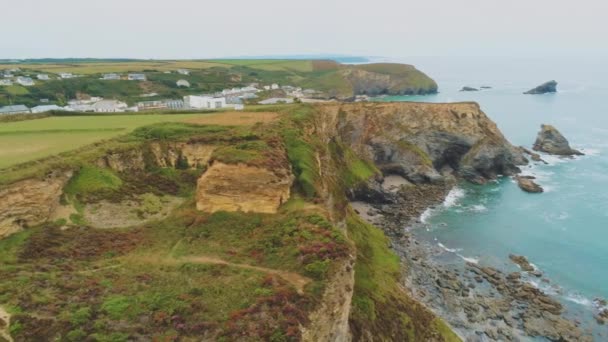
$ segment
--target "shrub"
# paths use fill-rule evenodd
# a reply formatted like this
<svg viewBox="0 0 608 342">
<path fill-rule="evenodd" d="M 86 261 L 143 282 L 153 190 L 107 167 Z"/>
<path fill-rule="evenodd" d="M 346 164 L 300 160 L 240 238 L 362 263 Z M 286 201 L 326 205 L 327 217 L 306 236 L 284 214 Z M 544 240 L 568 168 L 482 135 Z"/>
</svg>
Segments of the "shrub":
<svg viewBox="0 0 608 342">
<path fill-rule="evenodd" d="M 129 308 L 131 306 L 131 302 L 129 298 L 125 296 L 115 295 L 117 296 L 112 296 L 106 299 L 102 305 L 102 310 L 107 313 L 110 318 L 116 320 L 123 318 L 126 312 Z"/>
<path fill-rule="evenodd" d="M 83 166 L 78 172 L 68 183 L 65 189 L 65 193 L 72 195 L 76 195 L 79 194 L 84 195 L 106 190 L 118 190 L 122 184 L 122 180 L 111 171 L 109 170 L 91 166 Z"/>
<path fill-rule="evenodd" d="M 322 261 L 320 261 L 320 260 L 312 262 L 304 267 L 306 273 L 310 276 L 314 278 L 319 280 L 324 278 L 327 272 L 330 265 L 330 260 L 326 259 Z"/>
</svg>

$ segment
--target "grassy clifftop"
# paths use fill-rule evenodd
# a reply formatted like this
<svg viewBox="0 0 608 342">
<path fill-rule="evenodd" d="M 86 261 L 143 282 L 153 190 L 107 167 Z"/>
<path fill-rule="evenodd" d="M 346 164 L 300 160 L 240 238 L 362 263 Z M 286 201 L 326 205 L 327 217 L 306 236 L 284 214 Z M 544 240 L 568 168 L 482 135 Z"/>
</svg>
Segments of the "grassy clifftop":
<svg viewBox="0 0 608 342">
<path fill-rule="evenodd" d="M 356 341 L 376 336 L 378 340 L 416 341 L 421 340 L 453 341 L 458 340 L 445 325 L 424 307 L 412 300 L 400 286 L 401 272 L 399 260 L 392 252 L 382 231 L 361 221 L 350 208 L 346 196 L 346 189 L 377 175 L 378 170 L 371 161 L 363 159 L 338 141 L 327 142 L 316 125 L 319 113 L 315 107 L 306 105 L 278 106 L 275 120 L 238 126 L 174 123 L 160 123 L 136 129 L 132 133 L 105 143 L 25 167 L 24 174 L 45 178 L 49 169 L 73 168 L 74 175 L 65 185 L 60 201 L 62 210 L 68 207 L 67 218 L 57 217 L 0 241 L 0 306 L 12 314 L 8 329 L 15 340 L 57 339 L 71 341 L 185 340 L 252 341 L 297 341 L 303 338 L 300 328 L 334 319 L 329 317 L 314 321 L 310 315 L 322 306 L 325 292 L 340 269 L 352 259 L 355 265 L 347 267 L 354 282 L 339 288 L 352 299 L 346 322 Z M 195 210 L 196 183 L 210 164 L 192 166 L 181 151 L 174 148 L 181 144 L 213 146 L 214 150 L 208 158 L 230 164 L 245 164 L 270 169 L 276 168 L 276 153 L 285 154 L 295 178 L 290 198 L 273 214 L 217 211 L 213 213 Z M 132 223 L 110 229 L 99 229 L 105 211 L 114 220 L 128 214 Z M 4 174 L 8 177 L 0 190 L 18 176 Z M 102 165 L 98 161 L 105 155 L 112 163 Z"/>
</svg>

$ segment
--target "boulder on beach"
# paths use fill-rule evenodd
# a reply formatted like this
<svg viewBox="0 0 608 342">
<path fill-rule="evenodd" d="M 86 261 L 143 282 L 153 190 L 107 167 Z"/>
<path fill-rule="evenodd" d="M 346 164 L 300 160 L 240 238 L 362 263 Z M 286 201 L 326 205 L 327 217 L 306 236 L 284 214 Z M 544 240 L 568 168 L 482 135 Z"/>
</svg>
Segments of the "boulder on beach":
<svg viewBox="0 0 608 342">
<path fill-rule="evenodd" d="M 479 91 L 479 89 L 473 87 L 465 86 L 463 87 L 462 87 L 460 91 L 462 92 L 473 91 Z"/>
<path fill-rule="evenodd" d="M 533 148 L 533 150 L 555 155 L 565 156 L 584 155 L 579 151 L 571 148 L 567 139 L 553 126 L 543 124 L 535 142 Z"/>
<path fill-rule="evenodd" d="M 540 94 L 553 93 L 557 92 L 557 82 L 553 80 L 544 83 L 528 91 L 524 92 L 524 94 L 534 94 L 532 95 Z"/>
<path fill-rule="evenodd" d="M 530 193 L 541 193 L 544 191 L 542 187 L 533 181 L 530 177 L 522 176 L 516 176 L 515 178 L 517 182 L 519 187 L 524 191 Z"/>
</svg>

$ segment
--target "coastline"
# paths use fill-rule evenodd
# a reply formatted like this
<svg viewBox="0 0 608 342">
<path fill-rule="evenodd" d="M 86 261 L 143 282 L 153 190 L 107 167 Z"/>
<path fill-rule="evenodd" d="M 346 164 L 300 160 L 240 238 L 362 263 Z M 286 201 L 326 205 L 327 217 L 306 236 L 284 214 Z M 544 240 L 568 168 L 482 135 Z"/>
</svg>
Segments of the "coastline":
<svg viewBox="0 0 608 342">
<path fill-rule="evenodd" d="M 542 291 L 534 282 L 549 281 L 541 278 L 538 270 L 527 272 L 519 265 L 515 266 L 520 268 L 517 273 L 478 264 L 477 260 L 463 255 L 440 244 L 434 244 L 416 238 L 414 229 L 424 229 L 424 220 L 431 212 L 441 206 L 453 204 L 455 197 L 462 196 L 456 182 L 451 181 L 441 184 L 414 186 L 387 189 L 386 195 L 392 199 L 384 203 L 352 202 L 353 207 L 362 218 L 383 230 L 391 242 L 391 248 L 401 259 L 403 270 L 403 284 L 413 298 L 426 306 L 445 321 L 463 340 L 470 341 L 501 340 L 512 341 L 527 340 L 533 338 L 545 338 L 549 340 L 593 341 L 593 335 L 577 321 L 565 317 L 565 309 L 553 296 Z"/>
</svg>

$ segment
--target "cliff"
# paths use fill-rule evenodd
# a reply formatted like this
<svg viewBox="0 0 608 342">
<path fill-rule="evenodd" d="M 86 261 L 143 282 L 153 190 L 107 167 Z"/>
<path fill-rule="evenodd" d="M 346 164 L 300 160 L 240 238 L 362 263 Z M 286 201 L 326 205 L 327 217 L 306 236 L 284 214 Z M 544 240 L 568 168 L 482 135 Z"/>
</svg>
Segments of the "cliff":
<svg viewBox="0 0 608 342">
<path fill-rule="evenodd" d="M 515 174 L 526 161 L 520 149 L 514 148 L 475 103 L 434 104 L 414 103 L 355 103 L 284 106 L 274 122 L 244 127 L 204 126 L 180 124 L 163 124 L 140 128 L 128 137 L 95 148 L 47 165 L 46 177 L 26 177 L 0 187 L 0 221 L 4 236 L 28 227 L 28 232 L 13 235 L 18 243 L 0 244 L 0 250 L 26 271 L 46 264 L 60 283 L 43 283 L 54 307 L 29 302 L 30 295 L 10 296 L 8 305 L 21 305 L 28 309 L 10 320 L 25 328 L 15 333 L 21 340 L 80 333 L 79 337 L 120 333 L 131 339 L 151 339 L 171 330 L 172 337 L 185 339 L 318 340 L 350 341 L 405 340 L 454 341 L 458 339 L 440 319 L 410 296 L 403 286 L 401 265 L 381 230 L 361 220 L 348 203 L 353 197 L 378 195 L 380 200 L 391 200 L 377 188 L 384 179 L 397 174 L 416 187 L 447 182 L 460 177 L 480 184 L 501 175 Z M 0 267 L 2 288 L 17 289 L 18 274 Z M 123 225 L 113 219 L 111 229 L 100 229 L 101 216 L 132 215 Z M 79 319 L 73 318 L 73 305 L 90 310 Z M 65 206 L 71 207 L 68 215 L 59 219 L 53 213 Z M 45 312 L 54 312 L 58 321 L 40 320 Z M 106 277 L 122 286 L 105 289 Z M 71 306 L 65 305 L 66 289 L 71 290 Z M 38 291 L 38 282 L 26 290 Z M 93 321 L 112 324 L 88 324 Z M 88 277 L 95 269 L 95 279 Z"/>
</svg>

